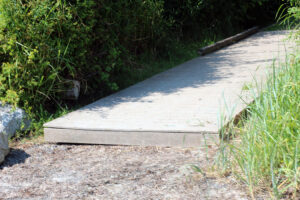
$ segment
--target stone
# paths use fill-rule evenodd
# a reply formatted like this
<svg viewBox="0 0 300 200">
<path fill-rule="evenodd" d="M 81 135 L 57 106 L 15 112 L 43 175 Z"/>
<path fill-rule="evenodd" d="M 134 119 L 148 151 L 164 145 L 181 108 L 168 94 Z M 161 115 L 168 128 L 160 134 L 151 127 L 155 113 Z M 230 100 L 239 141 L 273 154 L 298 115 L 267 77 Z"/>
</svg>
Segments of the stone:
<svg viewBox="0 0 300 200">
<path fill-rule="evenodd" d="M 4 105 L 4 104 L 0 102 L 0 133 L 4 133 L 8 135 L 8 138 L 10 138 L 14 136 L 16 132 L 22 128 L 22 124 L 23 126 L 23 130 L 26 130 L 30 125 L 30 120 L 28 120 L 25 111 L 19 108 L 15 108 L 15 109 L 10 105 Z"/>
<path fill-rule="evenodd" d="M 4 160 L 5 156 L 9 153 L 8 136 L 7 134 L 1 133 L 0 134 L 0 165 Z"/>
<path fill-rule="evenodd" d="M 63 98 L 69 100 L 77 100 L 79 98 L 80 90 L 80 82 L 76 80 L 66 80 L 64 84 L 66 89 L 63 94 Z"/>
<path fill-rule="evenodd" d="M 28 120 L 25 111 L 19 108 L 14 108 L 10 105 L 6 105 L 0 102 L 0 164 L 4 161 L 5 157 L 9 152 L 9 148 L 8 139 L 14 136 L 18 130 L 26 130 L 30 125 L 30 120 Z"/>
</svg>

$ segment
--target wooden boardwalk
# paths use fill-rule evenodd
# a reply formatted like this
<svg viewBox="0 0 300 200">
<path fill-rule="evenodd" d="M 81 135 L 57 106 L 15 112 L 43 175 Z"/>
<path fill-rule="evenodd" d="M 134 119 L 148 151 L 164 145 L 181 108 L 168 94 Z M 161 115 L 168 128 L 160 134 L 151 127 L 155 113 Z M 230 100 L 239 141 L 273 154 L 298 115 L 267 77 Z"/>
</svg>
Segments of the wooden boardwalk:
<svg viewBox="0 0 300 200">
<path fill-rule="evenodd" d="M 265 79 L 268 68 L 275 58 L 281 58 L 283 62 L 287 49 L 283 40 L 289 32 L 283 31 L 273 31 L 271 32 L 260 32 L 240 42 L 208 55 L 196 58 L 121 91 L 95 102 L 69 114 L 45 124 L 45 140 L 49 142 L 68 143 L 111 144 L 124 145 L 167 146 L 197 146 L 218 143 L 219 139 L 218 132 L 221 126 L 220 121 L 220 115 L 229 120 L 245 108 L 245 103 L 240 99 L 246 97 L 246 101 L 251 101 L 249 91 L 245 90 L 245 84 L 250 84 L 255 78 L 259 83 Z"/>
</svg>

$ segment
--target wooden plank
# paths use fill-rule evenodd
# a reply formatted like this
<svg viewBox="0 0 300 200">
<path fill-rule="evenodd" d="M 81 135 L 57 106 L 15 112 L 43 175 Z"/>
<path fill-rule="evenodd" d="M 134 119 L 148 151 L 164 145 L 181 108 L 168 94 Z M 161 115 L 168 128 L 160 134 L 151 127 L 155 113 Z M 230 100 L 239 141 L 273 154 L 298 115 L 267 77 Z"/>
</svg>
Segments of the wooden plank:
<svg viewBox="0 0 300 200">
<path fill-rule="evenodd" d="M 232 44 L 237 42 L 250 36 L 258 32 L 259 31 L 259 27 L 256 26 L 256 27 L 251 28 L 241 33 L 237 34 L 233 36 L 217 42 L 213 44 L 202 48 L 198 51 L 199 55 L 203 55 L 202 56 L 215 51 Z"/>
</svg>

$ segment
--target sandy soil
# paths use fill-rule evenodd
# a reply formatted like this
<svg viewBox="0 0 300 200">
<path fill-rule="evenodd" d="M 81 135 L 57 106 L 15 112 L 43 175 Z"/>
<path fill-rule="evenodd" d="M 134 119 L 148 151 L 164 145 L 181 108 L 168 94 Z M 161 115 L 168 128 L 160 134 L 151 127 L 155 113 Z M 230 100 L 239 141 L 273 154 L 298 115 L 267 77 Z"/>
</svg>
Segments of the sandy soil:
<svg viewBox="0 0 300 200">
<path fill-rule="evenodd" d="M 247 190 L 236 183 L 231 176 L 224 177 L 204 176 L 200 173 L 192 170 L 191 166 L 196 165 L 204 170 L 211 165 L 215 156 L 216 148 L 211 147 L 207 149 L 142 147 L 116 146 L 90 145 L 67 145 L 45 144 L 25 144 L 15 146 L 4 163 L 0 167 L 0 199 L 116 199 L 120 200 L 137 199 L 169 199 L 173 200 L 190 199 L 228 199 L 232 200 L 237 199 L 250 199 L 247 195 Z"/>
</svg>

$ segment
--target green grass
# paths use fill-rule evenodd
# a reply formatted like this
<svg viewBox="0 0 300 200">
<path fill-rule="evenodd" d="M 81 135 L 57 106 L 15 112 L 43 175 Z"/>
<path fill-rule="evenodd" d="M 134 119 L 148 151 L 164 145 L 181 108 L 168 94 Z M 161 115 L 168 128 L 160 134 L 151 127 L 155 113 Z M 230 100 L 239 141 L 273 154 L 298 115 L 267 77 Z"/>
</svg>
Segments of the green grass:
<svg viewBox="0 0 300 200">
<path fill-rule="evenodd" d="M 43 124 L 50 121 L 62 116 L 70 112 L 74 111 L 73 107 L 72 109 L 71 109 L 67 107 L 62 107 L 54 113 L 50 113 L 46 111 L 41 106 L 39 113 L 39 118 L 37 119 L 31 119 L 31 123 L 29 129 L 26 131 L 17 131 L 16 135 L 12 138 L 9 139 L 14 142 L 21 141 L 28 139 L 34 139 L 42 135 L 43 135 Z"/>
<path fill-rule="evenodd" d="M 297 27 L 297 23 L 292 21 L 292 22 L 279 23 L 275 23 L 265 28 L 264 27 L 264 31 L 273 31 L 288 30 L 295 30 L 299 27 Z"/>
<path fill-rule="evenodd" d="M 265 28 L 264 31 L 274 31 L 285 30 L 289 30 L 291 29 L 290 25 L 281 23 L 277 23 L 273 24 Z"/>
<path fill-rule="evenodd" d="M 285 63 L 281 63 L 278 67 L 274 62 L 273 70 L 263 90 L 255 102 L 248 107 L 248 118 L 244 117 L 240 122 L 239 126 L 232 127 L 231 132 L 236 136 L 236 140 L 222 144 L 221 153 L 221 157 L 222 165 L 249 186 L 250 193 L 253 199 L 255 198 L 255 193 L 260 190 L 267 190 L 271 193 L 271 198 L 278 199 L 284 196 L 291 199 L 296 199 L 300 192 L 300 93 L 300 53 L 299 51 L 294 55 L 290 55 L 287 59 Z"/>
</svg>

